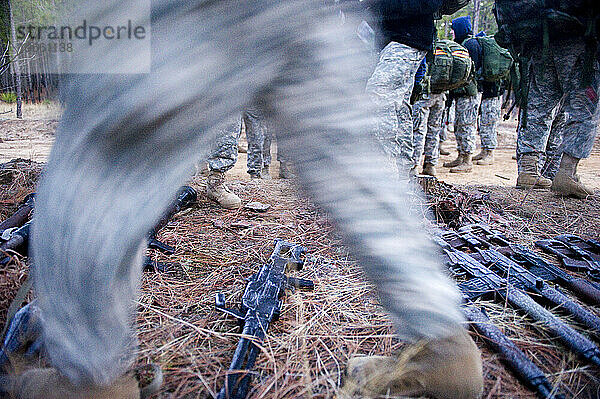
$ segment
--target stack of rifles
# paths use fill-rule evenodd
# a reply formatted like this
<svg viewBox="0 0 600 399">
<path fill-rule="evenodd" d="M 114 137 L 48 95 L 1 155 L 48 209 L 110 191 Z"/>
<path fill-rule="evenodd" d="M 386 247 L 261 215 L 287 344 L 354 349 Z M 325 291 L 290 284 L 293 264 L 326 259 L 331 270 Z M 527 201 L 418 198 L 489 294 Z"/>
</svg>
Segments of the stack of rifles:
<svg viewBox="0 0 600 399">
<path fill-rule="evenodd" d="M 571 351 L 590 364 L 600 367 L 600 350 L 590 338 L 566 323 L 552 312 L 556 311 L 570 316 L 590 335 L 600 339 L 600 318 L 593 312 L 576 303 L 557 286 L 562 286 L 585 302 L 596 306 L 600 305 L 600 243 L 594 240 L 584 240 L 574 235 L 561 235 L 549 240 L 537 241 L 536 245 L 544 251 L 557 256 L 564 268 L 578 273 L 572 274 L 546 261 L 533 251 L 515 243 L 511 243 L 505 236 L 483 224 L 471 224 L 456 230 L 440 230 L 434 239 L 441 248 L 448 269 L 457 282 L 463 297 L 463 311 L 470 324 L 500 356 L 521 381 L 543 398 L 564 398 L 565 396 L 553 388 L 544 374 L 486 315 L 474 302 L 477 298 L 500 299 L 535 321 L 534 325 L 549 333 Z M 586 278 L 575 277 L 583 272 Z"/>
<path fill-rule="evenodd" d="M 600 350 L 591 339 L 559 318 L 553 312 L 567 314 L 590 335 L 600 339 L 600 319 L 597 314 L 576 303 L 557 286 L 563 287 L 584 302 L 594 306 L 600 306 L 600 243 L 594 240 L 585 240 L 573 235 L 561 235 L 549 240 L 537 241 L 536 246 L 558 258 L 562 268 L 549 263 L 533 251 L 510 241 L 502 234 L 483 224 L 470 224 L 456 230 L 439 229 L 433 237 L 439 246 L 450 273 L 457 281 L 463 297 L 463 311 L 470 324 L 500 356 L 521 381 L 543 398 L 565 398 L 550 383 L 540 368 L 519 349 L 488 317 L 476 304 L 477 299 L 500 299 L 535 321 L 534 325 L 551 334 L 567 348 L 588 363 L 600 368 Z M 219 393 L 218 398 L 244 398 L 248 395 L 251 372 L 259 351 L 257 342 L 263 339 L 270 324 L 278 318 L 281 307 L 281 298 L 288 289 L 300 288 L 313 289 L 313 282 L 287 276 L 288 271 L 301 269 L 307 255 L 304 247 L 276 239 L 274 251 L 268 262 L 260 267 L 259 271 L 248 279 L 239 310 L 226 307 L 224 294 L 216 294 L 215 308 L 238 319 L 242 333 L 223 387 Z M 24 199 L 19 208 L 11 217 L 0 223 L 0 267 L 7 265 L 16 253 L 27 256 L 29 232 L 35 201 L 35 194 L 30 194 Z M 194 189 L 183 185 L 174 201 L 159 222 L 148 234 L 148 247 L 171 255 L 175 249 L 155 239 L 156 235 L 176 213 L 190 207 L 198 199 Z M 168 271 L 170 266 L 145 258 L 144 270 Z M 5 337 L 2 353 L 9 343 Z"/>
</svg>

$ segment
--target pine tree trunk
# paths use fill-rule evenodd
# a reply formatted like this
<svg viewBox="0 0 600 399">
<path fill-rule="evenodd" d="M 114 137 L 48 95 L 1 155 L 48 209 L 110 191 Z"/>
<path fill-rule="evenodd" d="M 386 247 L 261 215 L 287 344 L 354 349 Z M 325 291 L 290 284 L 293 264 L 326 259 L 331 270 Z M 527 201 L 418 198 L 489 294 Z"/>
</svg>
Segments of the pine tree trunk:
<svg viewBox="0 0 600 399">
<path fill-rule="evenodd" d="M 15 81 L 17 100 L 17 109 L 16 114 L 17 118 L 22 118 L 22 99 L 21 76 L 20 65 L 18 61 L 18 57 L 16 45 L 16 33 L 13 14 L 12 6 L 10 0 L 7 0 L 7 3 L 9 11 L 11 28 L 11 38 L 10 42 L 11 46 L 11 61 L 13 65 L 15 76 Z"/>
<path fill-rule="evenodd" d="M 475 35 L 479 33 L 480 9 L 481 11 L 481 0 L 472 0 L 474 1 L 473 10 L 474 14 L 473 19 L 473 34 Z"/>
</svg>

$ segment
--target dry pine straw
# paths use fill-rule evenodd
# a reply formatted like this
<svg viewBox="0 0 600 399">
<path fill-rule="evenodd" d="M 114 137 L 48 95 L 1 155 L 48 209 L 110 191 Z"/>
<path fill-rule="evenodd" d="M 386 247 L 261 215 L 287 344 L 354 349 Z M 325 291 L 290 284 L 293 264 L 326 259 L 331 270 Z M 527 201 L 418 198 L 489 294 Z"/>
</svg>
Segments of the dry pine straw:
<svg viewBox="0 0 600 399">
<path fill-rule="evenodd" d="M 272 252 L 274 238 L 282 238 L 306 246 L 312 255 L 300 276 L 314 280 L 315 291 L 288 293 L 284 300 L 281 319 L 270 328 L 254 371 L 251 398 L 331 398 L 342 382 L 344 367 L 349 357 L 359 354 L 390 354 L 403 346 L 393 337 L 391 323 L 379 306 L 359 267 L 348 258 L 330 222 L 301 197 L 289 182 L 277 180 L 255 182 L 233 182 L 229 185 L 247 202 L 256 200 L 274 205 L 266 214 L 222 210 L 201 195 L 197 206 L 177 217 L 160 233 L 159 238 L 176 248 L 176 253 L 169 257 L 153 252 L 149 254 L 159 261 L 178 263 L 170 273 L 145 273 L 138 303 L 137 327 L 139 342 L 138 363 L 158 362 L 165 373 L 165 382 L 157 397 L 213 398 L 219 390 L 239 337 L 237 323 L 231 318 L 214 310 L 214 297 L 217 292 L 225 293 L 230 305 L 237 305 L 246 280 Z M 507 333 L 569 398 L 598 398 L 597 371 L 577 359 L 547 335 L 533 327 L 530 320 L 501 303 L 481 302 L 491 319 Z M 519 383 L 477 336 L 472 333 L 483 352 L 485 381 L 485 398 L 535 398 L 533 394 Z M 15 265 L 3 271 L 0 278 L 0 307 L 5 310 L 25 272 L 25 265 Z M 30 181 L 4 191 L 3 201 L 18 201 L 32 188 Z M 4 218 L 14 210 L 14 206 L 2 201 L 1 214 Z M 198 177 L 192 183 L 201 193 L 203 181 Z"/>
</svg>

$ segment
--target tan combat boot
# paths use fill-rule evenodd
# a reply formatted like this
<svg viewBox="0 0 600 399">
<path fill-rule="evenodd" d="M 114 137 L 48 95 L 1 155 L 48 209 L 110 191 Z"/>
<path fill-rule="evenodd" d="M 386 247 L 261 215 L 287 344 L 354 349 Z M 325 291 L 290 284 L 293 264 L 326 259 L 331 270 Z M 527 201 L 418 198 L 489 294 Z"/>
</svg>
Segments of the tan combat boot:
<svg viewBox="0 0 600 399">
<path fill-rule="evenodd" d="M 552 181 L 542 176 L 541 175 L 539 169 L 539 153 L 533 152 L 531 153 L 526 153 L 521 155 L 521 163 L 520 161 L 521 170 L 518 176 L 516 186 L 517 188 L 528 189 L 549 189 L 552 185 Z"/>
<path fill-rule="evenodd" d="M 556 192 L 561 195 L 566 196 L 572 196 L 576 198 L 583 199 L 587 198 L 587 196 L 594 194 L 592 190 L 586 187 L 579 181 L 579 177 L 576 175 L 576 171 L 579 160 L 565 153 L 564 152 L 559 169 L 552 183 L 551 190 Z"/>
<path fill-rule="evenodd" d="M 450 168 L 455 167 L 463 163 L 463 159 L 465 155 L 464 153 L 459 152 L 458 155 L 457 159 L 456 159 L 453 161 L 446 162 L 442 165 L 445 167 L 449 167 Z"/>
<path fill-rule="evenodd" d="M 451 168 L 450 171 L 452 173 L 468 173 L 472 172 L 473 168 L 473 164 L 471 158 L 471 154 L 463 154 L 462 163 L 456 166 Z"/>
<path fill-rule="evenodd" d="M 436 170 L 434 165 L 428 162 L 425 162 L 423 166 L 422 174 L 432 176 L 436 176 Z"/>
<path fill-rule="evenodd" d="M 487 149 L 482 149 L 481 153 L 477 156 L 481 155 L 481 157 L 476 160 L 474 156 L 473 160 L 478 162 L 475 163 L 478 165 L 491 165 L 494 163 L 494 159 L 493 150 Z"/>
<path fill-rule="evenodd" d="M 206 194 L 210 199 L 216 202 L 224 208 L 229 209 L 237 209 L 241 207 L 241 200 L 237 195 L 230 191 L 228 187 L 224 185 L 225 175 L 223 172 L 215 171 L 210 171 L 209 175 L 207 179 Z"/>
<path fill-rule="evenodd" d="M 483 158 L 485 154 L 485 149 L 482 148 L 479 154 L 476 155 L 472 157 L 472 161 L 477 161 Z"/>
<path fill-rule="evenodd" d="M 352 358 L 348 364 L 346 381 L 338 396 L 339 399 L 358 397 L 365 398 L 388 394 L 392 396 L 429 396 L 439 399 L 476 399 L 481 396 L 483 389 L 482 360 L 480 352 L 466 330 L 460 327 L 450 337 L 422 342 L 410 346 L 396 357 L 374 356 Z"/>
</svg>

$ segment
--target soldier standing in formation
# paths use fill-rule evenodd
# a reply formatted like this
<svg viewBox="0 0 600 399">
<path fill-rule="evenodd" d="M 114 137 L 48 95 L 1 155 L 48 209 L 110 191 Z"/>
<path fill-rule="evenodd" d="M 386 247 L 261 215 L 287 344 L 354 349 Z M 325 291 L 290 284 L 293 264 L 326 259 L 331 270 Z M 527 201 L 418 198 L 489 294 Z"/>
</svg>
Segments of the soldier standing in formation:
<svg viewBox="0 0 600 399">
<path fill-rule="evenodd" d="M 246 135 L 248 143 L 247 156 L 247 173 L 254 179 L 271 179 L 269 169 L 271 162 L 271 147 L 272 137 L 270 132 L 266 125 L 265 119 L 260 110 L 255 109 L 247 109 L 242 116 L 245 128 Z"/>
<path fill-rule="evenodd" d="M 424 160 L 422 172 L 425 175 L 436 176 L 436 167 L 439 158 L 443 129 L 443 120 L 446 98 L 445 92 L 438 93 L 426 88 L 425 84 L 425 92 L 421 93 L 419 98 L 413 105 L 413 131 L 414 153 L 414 164 L 417 168 L 423 155 L 424 155 Z M 415 78 L 415 86 L 427 78 L 425 76 L 426 70 L 426 62 L 424 59 Z"/>
<path fill-rule="evenodd" d="M 214 144 L 211 156 L 207 160 L 209 172 L 207 180 L 206 191 L 207 197 L 219 204 L 222 207 L 226 209 L 237 209 L 241 207 L 241 199 L 225 185 L 225 173 L 231 169 L 237 161 L 238 153 L 238 143 L 240 132 L 240 126 L 239 119 L 235 118 L 218 129 L 217 138 Z"/>
<path fill-rule="evenodd" d="M 594 193 L 582 183 L 576 173 L 580 160 L 588 157 L 591 153 L 599 123 L 595 118 L 598 102 L 598 85 L 600 80 L 597 43 L 590 35 L 589 27 L 571 25 L 568 30 L 568 35 L 563 32 L 548 32 L 549 40 L 543 40 L 542 33 L 534 40 L 520 47 L 527 63 L 524 70 L 528 71 L 527 104 L 521 110 L 517 147 L 518 171 L 517 188 L 549 188 L 562 195 L 584 198 Z M 540 172 L 541 155 L 545 152 L 553 121 L 558 108 L 565 119 L 560 150 L 562 157 L 559 168 L 553 180 L 543 177 Z M 590 15 L 598 16 L 600 12 L 598 2 L 590 0 L 567 5 L 569 9 L 560 10 L 565 14 L 580 14 L 581 20 L 587 20 Z M 532 21 L 531 32 L 537 32 L 534 28 L 536 21 Z M 555 10 L 548 8 L 549 13 Z"/>
<path fill-rule="evenodd" d="M 458 156 L 456 160 L 444 163 L 444 167 L 449 167 L 451 173 L 467 173 L 472 172 L 472 155 L 475 149 L 475 136 L 477 129 L 477 123 L 478 113 L 481 96 L 478 90 L 477 82 L 473 73 L 473 78 L 467 86 L 450 91 L 450 96 L 454 99 L 456 106 L 455 126 L 454 126 L 458 149 Z M 480 53 L 480 47 L 473 35 L 470 17 L 466 16 L 457 18 L 452 21 L 452 28 L 456 42 L 466 47 L 477 68 L 477 64 L 482 62 L 477 58 Z"/>
</svg>

